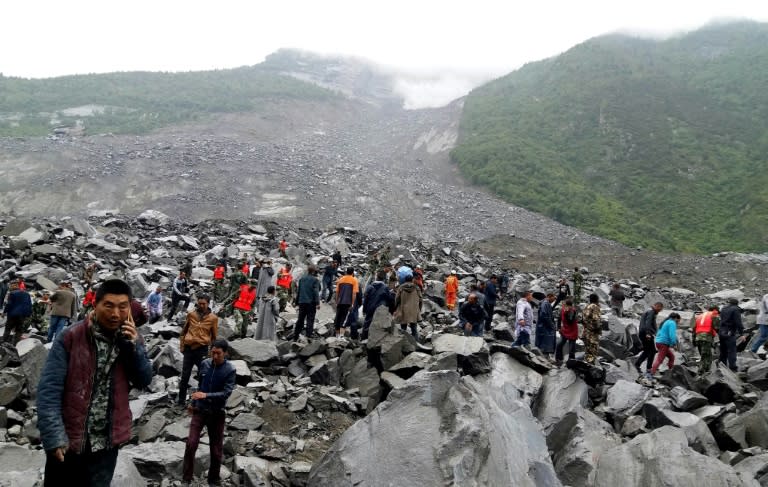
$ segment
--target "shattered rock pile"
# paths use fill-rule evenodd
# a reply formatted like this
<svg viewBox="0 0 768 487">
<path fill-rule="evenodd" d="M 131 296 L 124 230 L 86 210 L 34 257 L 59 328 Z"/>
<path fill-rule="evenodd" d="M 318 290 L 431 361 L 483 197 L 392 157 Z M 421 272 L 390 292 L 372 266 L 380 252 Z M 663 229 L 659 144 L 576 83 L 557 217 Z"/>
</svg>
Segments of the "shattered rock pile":
<svg viewBox="0 0 768 487">
<path fill-rule="evenodd" d="M 768 365 L 763 356 L 741 350 L 736 373 L 721 365 L 699 375 L 689 323 L 696 311 L 734 296 L 741 301 L 747 327 L 754 327 L 754 298 L 729 289 L 707 297 L 685 289 L 651 288 L 626 279 L 618 279 L 627 295 L 622 319 L 613 315 L 607 302 L 609 286 L 617 278 L 585 272 L 585 293 L 597 292 L 604 311 L 599 367 L 583 363 L 581 341 L 576 359 L 559 368 L 539 351 L 511 347 L 515 302 L 521 291 L 552 292 L 566 270 L 541 276 L 503 268 L 496 260 L 449 245 L 369 237 L 352 229 L 310 230 L 279 226 L 271 222 L 208 221 L 193 225 L 179 223 L 158 212 L 146 212 L 137 218 L 117 217 L 29 221 L 5 219 L 0 234 L 0 268 L 3 277 L 21 277 L 33 292 L 54 288 L 59 281 L 73 279 L 79 297 L 85 292 L 78 279 L 86 265 L 97 263 L 96 281 L 112 276 L 123 277 L 141 300 L 158 285 L 166 288 L 181 268 L 190 268 L 193 293 L 208 293 L 212 287 L 212 266 L 226 253 L 234 270 L 245 256 L 271 258 L 276 269 L 291 261 L 295 277 L 339 249 L 345 267 L 353 265 L 362 284 L 369 280 L 368 255 L 390 245 L 393 264 L 407 259 L 425 268 L 425 295 L 418 340 L 400 330 L 384 307 L 377 310 L 366 342 L 333 336 L 333 306 L 323 303 L 318 313 L 314 340 L 290 341 L 297 312 L 289 303 L 278 324 L 278 342 L 233 338 L 229 355 L 237 371 L 237 387 L 228 401 L 223 476 L 226 485 L 317 486 L 389 485 L 664 486 L 768 486 Z M 175 405 L 183 359 L 178 348 L 182 315 L 140 327 L 156 374 L 148 390 L 130 392 L 135 436 L 120 452 L 114 486 L 178 486 L 190 417 Z M 11 485 L 36 485 L 44 462 L 34 408 L 37 381 L 49 347 L 40 328 L 31 328 L 16 346 L 0 346 L 0 470 Z M 673 310 L 683 315 L 676 363 L 652 387 L 638 383 L 632 358 L 640 351 L 637 330 L 638 315 L 658 300 L 666 304 L 658 322 Z M 498 301 L 491 328 L 484 337 L 462 337 L 456 316 L 444 307 L 442 280 L 453 269 L 460 277 L 460 298 L 466 297 L 470 284 L 504 271 L 510 273 L 510 291 Z M 200 445 L 194 472 L 202 477 L 208 465 L 207 446 Z M 232 338 L 235 322 L 229 315 L 220 321 L 219 336 Z M 283 236 L 290 244 L 286 258 L 280 257 L 276 244 Z M 223 305 L 213 302 L 214 313 Z"/>
</svg>

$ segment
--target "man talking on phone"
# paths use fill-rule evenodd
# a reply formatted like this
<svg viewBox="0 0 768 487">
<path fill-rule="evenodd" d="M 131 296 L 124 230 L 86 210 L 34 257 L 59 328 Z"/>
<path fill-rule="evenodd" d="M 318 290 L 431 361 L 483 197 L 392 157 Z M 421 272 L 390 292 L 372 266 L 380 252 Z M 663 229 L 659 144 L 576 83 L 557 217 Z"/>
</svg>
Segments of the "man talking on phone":
<svg viewBox="0 0 768 487">
<path fill-rule="evenodd" d="M 145 388 L 151 383 L 152 371 L 142 339 L 138 333 L 131 317 L 131 290 L 128 284 L 116 278 L 105 282 L 96 290 L 94 312 L 82 321 L 64 331 L 57 336 L 49 353 L 39 382 L 37 399 L 38 427 L 46 454 L 44 486 L 109 486 L 113 476 L 119 447 L 131 439 L 132 415 L 129 406 L 130 387 Z"/>
</svg>

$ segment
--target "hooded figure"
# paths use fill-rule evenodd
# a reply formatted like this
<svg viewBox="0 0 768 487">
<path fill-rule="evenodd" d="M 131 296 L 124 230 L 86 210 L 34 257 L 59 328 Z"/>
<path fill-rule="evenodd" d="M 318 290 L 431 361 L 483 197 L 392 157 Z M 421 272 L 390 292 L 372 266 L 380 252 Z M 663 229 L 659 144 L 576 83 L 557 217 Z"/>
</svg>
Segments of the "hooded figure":
<svg viewBox="0 0 768 487">
<path fill-rule="evenodd" d="M 260 303 L 258 307 L 258 316 L 257 329 L 254 338 L 257 340 L 267 340 L 276 341 L 276 326 L 279 315 L 279 300 L 275 295 L 275 286 L 269 286 L 267 290 L 267 294 L 260 299 Z"/>
<path fill-rule="evenodd" d="M 396 322 L 400 324 L 404 332 L 409 324 L 414 338 L 418 338 L 417 324 L 421 319 L 422 294 L 421 290 L 413 281 L 413 276 L 410 275 L 405 277 L 405 282 L 397 288 L 395 303 L 396 307 L 395 316 Z"/>
</svg>

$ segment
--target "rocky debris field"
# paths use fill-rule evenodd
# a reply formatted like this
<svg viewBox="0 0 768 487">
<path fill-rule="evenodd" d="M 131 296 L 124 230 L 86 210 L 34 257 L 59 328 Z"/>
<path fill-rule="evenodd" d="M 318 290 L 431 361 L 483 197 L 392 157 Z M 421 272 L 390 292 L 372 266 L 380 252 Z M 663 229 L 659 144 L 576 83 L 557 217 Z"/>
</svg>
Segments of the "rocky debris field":
<svg viewBox="0 0 768 487">
<path fill-rule="evenodd" d="M 700 375 L 690 329 L 691 318 L 707 304 L 738 298 L 748 327 L 754 329 L 758 290 L 727 284 L 710 292 L 654 285 L 635 278 L 585 268 L 585 292 L 597 292 L 604 312 L 599 367 L 585 364 L 580 341 L 576 359 L 559 368 L 538 351 L 512 347 L 514 303 L 520 292 L 531 288 L 538 297 L 553 290 L 570 266 L 536 253 L 540 261 L 525 269 L 527 258 L 511 249 L 513 260 L 493 244 L 486 255 L 477 250 L 483 243 L 434 242 L 378 236 L 350 228 L 313 230 L 267 221 L 210 220 L 195 224 L 183 224 L 155 210 L 134 218 L 120 216 L 50 219 L 3 219 L 0 234 L 0 275 L 22 277 L 33 292 L 50 289 L 61 279 L 75 278 L 75 291 L 84 294 L 77 280 L 86 264 L 97 263 L 97 281 L 114 275 L 126 279 L 139 298 L 158 285 L 167 286 L 180 268 L 191 266 L 193 294 L 211 290 L 212 266 L 226 250 L 233 267 L 244 255 L 273 258 L 276 269 L 289 260 L 296 276 L 339 249 L 347 266 L 354 266 L 362 282 L 367 281 L 368 255 L 389 245 L 393 262 L 403 258 L 421 264 L 425 271 L 425 297 L 418 339 L 401 332 L 385 309 L 377 310 L 367 342 L 331 336 L 333 308 L 325 303 L 319 312 L 315 340 L 288 341 L 297 312 L 290 305 L 280 319 L 277 342 L 233 338 L 230 357 L 237 369 L 237 388 L 228 401 L 224 467 L 225 485 L 266 486 L 456 485 L 523 486 L 657 486 L 708 487 L 768 485 L 768 364 L 763 353 L 739 352 L 737 373 L 720 366 Z M 135 434 L 120 454 L 114 486 L 178 486 L 189 419 L 185 412 L 174 405 L 183 360 L 177 346 L 181 321 L 162 321 L 141 327 L 156 374 L 148 390 L 130 392 Z M 16 346 L 0 346 L 0 467 L 5 485 L 39 486 L 44 458 L 36 425 L 35 387 L 49 348 L 41 329 L 31 328 Z M 675 310 L 683 316 L 676 365 L 651 386 L 638 382 L 631 358 L 639 352 L 637 333 L 638 315 L 658 300 L 666 304 L 660 319 Z M 460 336 L 456 317 L 443 306 L 442 280 L 454 268 L 461 279 L 460 298 L 466 297 L 469 285 L 501 270 L 510 273 L 510 290 L 497 305 L 491 329 L 482 337 Z M 627 293 L 623 319 L 612 315 L 606 302 L 610 283 L 618 281 Z M 208 454 L 204 437 L 194 467 L 199 478 L 207 468 Z M 759 270 L 763 264 L 759 255 L 710 257 L 702 261 L 738 257 Z M 224 317 L 219 328 L 222 338 L 233 335 L 234 320 Z M 290 244 L 286 259 L 278 257 L 277 242 L 284 236 Z M 718 275 L 707 275 L 715 288 Z"/>
<path fill-rule="evenodd" d="M 410 110 L 384 109 L 349 100 L 325 103 L 279 102 L 266 103 L 258 113 L 216 116 L 192 125 L 171 127 L 143 136 L 88 135 L 84 137 L 0 138 L 0 205 L 22 216 L 102 215 L 109 212 L 136 216 L 147 209 L 157 209 L 191 222 L 212 218 L 264 218 L 306 226 L 352 226 L 375 236 L 408 235 L 424 240 L 471 240 L 499 234 L 516 236 L 548 244 L 601 241 L 579 231 L 507 203 L 486 192 L 467 185 L 448 158 L 457 138 L 460 102 L 441 109 Z"/>
</svg>

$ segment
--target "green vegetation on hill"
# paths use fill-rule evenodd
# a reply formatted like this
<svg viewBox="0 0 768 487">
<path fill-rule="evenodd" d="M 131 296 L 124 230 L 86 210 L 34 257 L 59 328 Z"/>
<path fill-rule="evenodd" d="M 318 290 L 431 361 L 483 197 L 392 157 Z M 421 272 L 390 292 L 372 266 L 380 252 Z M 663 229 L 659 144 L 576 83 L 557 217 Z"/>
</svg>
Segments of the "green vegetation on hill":
<svg viewBox="0 0 768 487">
<path fill-rule="evenodd" d="M 710 26 L 684 36 L 660 42 L 614 35 L 592 39 L 557 57 L 527 65 L 517 71 L 474 90 L 465 101 L 459 142 L 451 157 L 474 183 L 485 185 L 509 201 L 584 230 L 634 246 L 689 252 L 731 251 L 768 251 L 768 24 L 744 23 Z"/>
<path fill-rule="evenodd" d="M 170 124 L 194 120 L 207 114 L 255 110 L 266 100 L 279 99 L 323 100 L 336 96 L 328 90 L 255 66 L 233 69 L 198 72 L 168 73 L 134 72 L 69 76 L 45 79 L 26 79 L 0 76 L 0 136 L 31 135 L 44 135 L 51 132 L 53 120 L 58 120 L 61 125 L 73 125 L 77 118 L 84 122 L 88 133 L 139 133 Z M 86 105 L 98 105 L 107 107 L 102 113 L 91 116 L 66 115 L 59 111 Z"/>
</svg>

